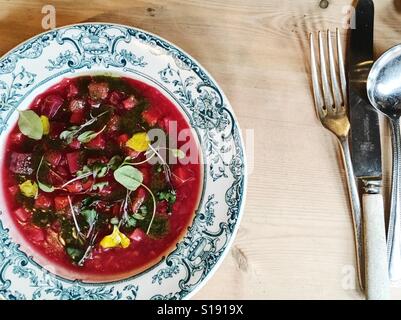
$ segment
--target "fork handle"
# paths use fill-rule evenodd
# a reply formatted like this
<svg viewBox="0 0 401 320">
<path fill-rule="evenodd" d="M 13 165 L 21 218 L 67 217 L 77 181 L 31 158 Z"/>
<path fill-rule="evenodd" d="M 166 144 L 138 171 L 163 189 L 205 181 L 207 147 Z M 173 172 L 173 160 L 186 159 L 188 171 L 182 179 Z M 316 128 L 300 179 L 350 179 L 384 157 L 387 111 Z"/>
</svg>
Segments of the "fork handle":
<svg viewBox="0 0 401 320">
<path fill-rule="evenodd" d="M 364 238 L 365 266 L 365 284 L 367 299 L 370 300 L 382 300 L 389 299 L 389 283 L 386 242 L 384 217 L 383 198 L 381 194 L 375 194 L 365 193 L 362 198 L 363 210 Z"/>
<path fill-rule="evenodd" d="M 351 208 L 351 214 L 354 232 L 357 272 L 359 285 L 362 290 L 364 290 L 364 285 L 363 281 L 364 277 L 364 270 L 363 247 L 363 239 L 362 234 L 363 230 L 362 223 L 362 216 L 359 192 L 353 169 L 349 145 L 349 139 L 348 134 L 346 137 L 339 139 L 346 173 L 347 183 Z"/>
</svg>

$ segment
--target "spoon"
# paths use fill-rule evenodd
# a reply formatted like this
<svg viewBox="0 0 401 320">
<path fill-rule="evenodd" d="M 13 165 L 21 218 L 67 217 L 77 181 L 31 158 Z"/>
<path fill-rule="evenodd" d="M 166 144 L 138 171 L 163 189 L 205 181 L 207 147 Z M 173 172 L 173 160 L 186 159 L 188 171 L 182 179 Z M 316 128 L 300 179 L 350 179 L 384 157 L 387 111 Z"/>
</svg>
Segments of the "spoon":
<svg viewBox="0 0 401 320">
<path fill-rule="evenodd" d="M 391 281 L 397 281 L 401 280 L 401 239 L 400 192 L 400 174 L 401 140 L 400 127 L 401 105 L 401 45 L 397 45 L 384 53 L 373 65 L 370 71 L 367 81 L 367 95 L 373 107 L 385 115 L 390 121 L 392 137 L 392 174 L 391 197 L 390 214 L 387 238 L 387 248 L 389 268 L 389 277 Z"/>
</svg>

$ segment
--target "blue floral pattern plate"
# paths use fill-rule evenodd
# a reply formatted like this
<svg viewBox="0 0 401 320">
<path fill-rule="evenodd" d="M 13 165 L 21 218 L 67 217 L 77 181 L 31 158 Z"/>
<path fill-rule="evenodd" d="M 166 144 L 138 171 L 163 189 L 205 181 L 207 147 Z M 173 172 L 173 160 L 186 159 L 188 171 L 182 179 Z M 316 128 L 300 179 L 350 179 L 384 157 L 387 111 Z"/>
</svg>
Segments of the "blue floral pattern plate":
<svg viewBox="0 0 401 320">
<path fill-rule="evenodd" d="M 179 299 L 188 298 L 203 284 L 216 268 L 229 248 L 238 227 L 244 201 L 246 182 L 246 167 L 244 157 L 244 148 L 239 128 L 231 107 L 222 91 L 210 75 L 190 56 L 166 40 L 142 30 L 122 25 L 98 23 L 89 23 L 63 27 L 39 35 L 21 44 L 0 59 L 0 147 L 3 160 L 5 136 L 17 119 L 17 109 L 26 109 L 34 97 L 63 78 L 95 73 L 123 75 L 146 82 L 156 87 L 173 101 L 186 115 L 200 142 L 204 164 L 204 178 L 201 199 L 194 219 L 186 234 L 173 251 L 158 264 L 136 276 L 119 281 L 99 283 L 87 283 L 80 280 L 66 279 L 52 271 L 52 267 L 40 265 L 35 259 L 20 243 L 4 205 L 4 198 L 0 202 L 0 297 L 7 299 Z"/>
</svg>

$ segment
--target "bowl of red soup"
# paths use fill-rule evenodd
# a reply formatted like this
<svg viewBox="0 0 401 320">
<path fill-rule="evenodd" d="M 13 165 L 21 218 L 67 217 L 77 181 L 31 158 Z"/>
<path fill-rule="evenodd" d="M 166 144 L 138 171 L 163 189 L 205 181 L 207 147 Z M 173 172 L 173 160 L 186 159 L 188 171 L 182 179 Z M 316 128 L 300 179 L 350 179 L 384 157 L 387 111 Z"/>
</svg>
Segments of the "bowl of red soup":
<svg viewBox="0 0 401 320">
<path fill-rule="evenodd" d="M 141 30 L 121 25 L 89 23 L 70 26 L 50 31 L 30 39 L 0 59 L 0 126 L 1 182 L 0 221 L 0 297 L 7 299 L 183 299 L 194 293 L 214 271 L 228 249 L 238 227 L 245 196 L 246 171 L 241 134 L 229 103 L 220 88 L 210 76 L 193 58 L 165 40 Z"/>
</svg>

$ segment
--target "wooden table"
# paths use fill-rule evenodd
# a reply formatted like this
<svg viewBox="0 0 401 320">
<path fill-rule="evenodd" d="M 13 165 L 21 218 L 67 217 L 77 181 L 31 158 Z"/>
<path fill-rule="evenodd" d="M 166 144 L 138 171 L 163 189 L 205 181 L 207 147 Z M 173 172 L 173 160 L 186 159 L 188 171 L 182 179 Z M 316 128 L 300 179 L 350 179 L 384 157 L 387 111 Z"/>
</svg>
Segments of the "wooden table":
<svg viewBox="0 0 401 320">
<path fill-rule="evenodd" d="M 164 37 L 190 53 L 216 78 L 231 102 L 243 129 L 253 129 L 255 147 L 253 161 L 254 169 L 249 178 L 248 193 L 244 216 L 235 243 L 220 268 L 205 286 L 195 295 L 195 299 L 322 299 L 363 299 L 359 291 L 348 287 L 355 287 L 355 280 L 346 278 L 353 272 L 355 257 L 350 216 L 343 169 L 339 164 L 339 152 L 334 138 L 323 129 L 315 116 L 308 73 L 308 35 L 310 31 L 341 28 L 343 24 L 343 7 L 352 3 L 348 0 L 331 0 L 328 9 L 320 9 L 318 0 L 244 0 L 128 1 L 94 0 L 83 3 L 80 1 L 51 1 L 56 8 L 57 26 L 88 21 L 116 22 L 142 28 Z M 5 53 L 19 43 L 42 31 L 42 7 L 50 1 L 16 0 L 0 0 L 0 54 Z M 376 0 L 375 43 L 376 54 L 401 41 L 401 0 Z M 383 133 L 385 173 L 388 177 L 390 169 L 389 133 L 385 127 Z M 393 298 L 401 298 L 401 289 L 393 289 Z"/>
</svg>

